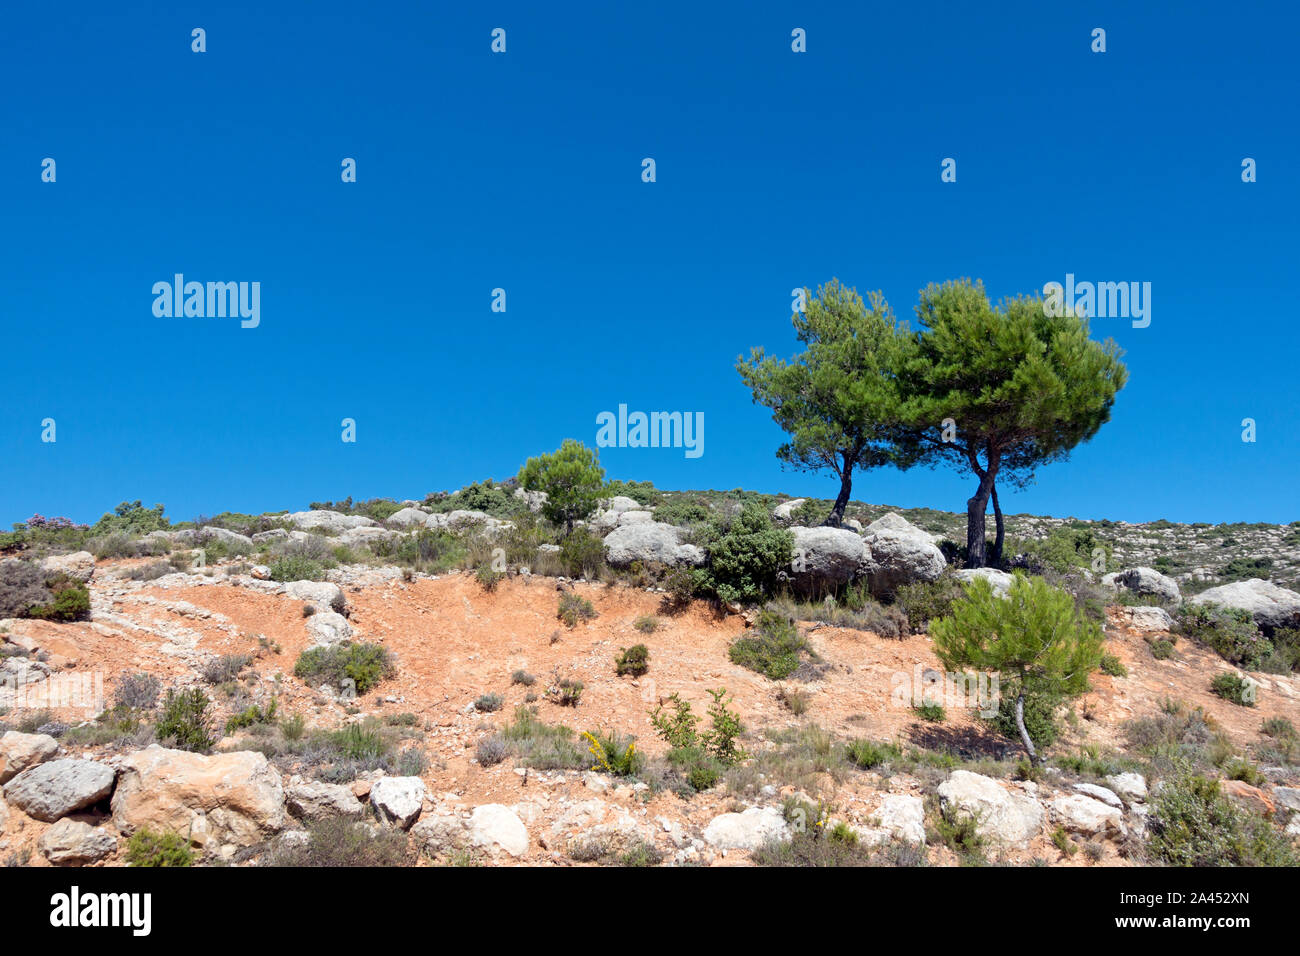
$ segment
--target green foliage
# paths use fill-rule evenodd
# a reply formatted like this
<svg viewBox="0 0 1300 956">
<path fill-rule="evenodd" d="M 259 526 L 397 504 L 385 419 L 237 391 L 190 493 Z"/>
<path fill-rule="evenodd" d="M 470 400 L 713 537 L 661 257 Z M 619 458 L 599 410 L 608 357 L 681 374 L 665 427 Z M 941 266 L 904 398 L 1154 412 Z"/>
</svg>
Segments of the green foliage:
<svg viewBox="0 0 1300 956">
<path fill-rule="evenodd" d="M 1177 622 L 1181 632 L 1214 650 L 1231 663 L 1249 670 L 1257 670 L 1262 660 L 1272 654 L 1273 646 L 1261 633 L 1250 613 L 1242 609 L 1224 607 L 1210 603 L 1198 604 L 1182 604 L 1177 613 Z"/>
<path fill-rule="evenodd" d="M 644 757 L 635 747 L 634 738 L 621 735 L 616 733 L 584 732 L 581 737 L 589 743 L 589 750 L 595 762 L 591 769 L 623 777 L 636 775 L 644 766 Z"/>
<path fill-rule="evenodd" d="M 243 711 L 230 717 L 227 721 L 224 732 L 228 735 L 240 729 L 273 724 L 278 712 L 278 700 L 273 698 L 268 706 L 264 709 L 256 704 L 252 704 Z"/>
<path fill-rule="evenodd" d="M 1104 674 L 1115 677 L 1124 677 L 1128 675 L 1128 671 L 1123 663 L 1116 655 L 1105 653 L 1101 657 L 1099 668 Z"/>
<path fill-rule="evenodd" d="M 382 646 L 365 643 L 351 643 L 326 647 L 314 647 L 304 650 L 295 665 L 294 675 L 313 687 L 323 683 L 342 688 L 345 680 L 351 680 L 356 693 L 361 694 L 370 690 L 392 674 L 394 669 L 390 652 Z"/>
<path fill-rule="evenodd" d="M 861 769 L 868 770 L 882 765 L 901 756 L 901 749 L 893 743 L 881 743 L 865 739 L 854 739 L 846 747 L 846 757 L 850 763 Z"/>
<path fill-rule="evenodd" d="M 307 839 L 305 843 L 281 844 L 266 859 L 265 865 L 298 868 L 307 867 L 328 869 L 396 867 L 413 864 L 414 856 L 410 838 L 400 829 L 374 829 L 361 822 L 343 816 L 332 816 L 306 822 Z"/>
<path fill-rule="evenodd" d="M 557 678 L 547 690 L 547 696 L 561 706 L 576 707 L 580 702 L 585 686 L 582 681 L 570 678 Z"/>
<path fill-rule="evenodd" d="M 477 583 L 487 592 L 493 592 L 501 581 L 506 577 L 505 573 L 494 570 L 490 564 L 484 564 L 479 567 L 475 575 Z"/>
<path fill-rule="evenodd" d="M 620 652 L 616 657 L 616 671 L 619 676 L 629 675 L 640 676 L 648 672 L 649 656 L 649 651 L 645 644 L 637 644 L 630 648 L 620 648 Z"/>
<path fill-rule="evenodd" d="M 307 557 L 299 555 L 289 555 L 276 560 L 269 566 L 270 578 L 278 582 L 307 581 L 318 581 L 323 580 L 325 569 L 320 563 Z"/>
<path fill-rule="evenodd" d="M 573 731 L 567 727 L 546 724 L 539 719 L 534 710 L 521 706 L 516 709 L 512 722 L 500 731 L 499 738 L 508 752 L 515 755 L 519 765 L 541 770 L 558 769 L 587 769 L 590 765 L 589 756 L 575 743 Z"/>
<path fill-rule="evenodd" d="M 426 502 L 434 512 L 445 513 L 457 510 L 479 511 L 498 518 L 505 518 L 511 516 L 527 506 L 514 497 L 511 491 L 490 479 L 481 483 L 476 481 L 452 494 L 431 496 Z"/>
<path fill-rule="evenodd" d="M 923 720 L 930 722 L 943 722 L 946 718 L 946 709 L 940 704 L 932 702 L 924 702 L 913 707 L 914 712 Z"/>
<path fill-rule="evenodd" d="M 569 577 L 577 578 L 596 579 L 605 564 L 604 540 L 592 533 L 585 527 L 573 529 L 560 544 L 559 559 L 564 570 Z"/>
<path fill-rule="evenodd" d="M 633 623 L 633 627 L 641 633 L 650 634 L 658 630 L 660 622 L 658 618 L 652 615 L 641 615 L 636 618 Z"/>
<path fill-rule="evenodd" d="M 131 835 L 127 842 L 126 865 L 134 867 L 189 867 L 193 865 L 195 856 L 186 839 L 179 834 L 172 832 L 157 832 L 147 828 L 142 828 Z"/>
<path fill-rule="evenodd" d="M 504 704 L 504 699 L 501 694 L 491 693 L 479 696 L 474 703 L 475 709 L 481 712 L 494 712 L 500 710 Z"/>
<path fill-rule="evenodd" d="M 1286 837 L 1261 817 L 1237 806 L 1221 792 L 1219 782 L 1198 774 L 1184 771 L 1165 781 L 1156 797 L 1150 823 L 1148 850 L 1158 862 L 1175 866 L 1297 866 L 1300 862 Z"/>
<path fill-rule="evenodd" d="M 37 562 L 11 559 L 0 561 L 0 618 L 15 618 L 28 617 L 30 610 L 47 604 L 53 596 L 45 583 L 45 575 Z"/>
<path fill-rule="evenodd" d="M 208 710 L 211 702 L 199 687 L 181 691 L 169 690 L 156 725 L 156 735 L 161 740 L 172 740 L 176 748 L 196 752 L 203 752 L 211 749 L 215 742 L 211 730 L 211 720 Z"/>
<path fill-rule="evenodd" d="M 1102 552 L 1105 567 L 1109 567 L 1113 550 L 1111 545 L 1100 538 L 1090 526 L 1062 526 L 1052 530 L 1046 538 L 1024 542 L 1020 545 L 1030 569 L 1038 573 L 1048 570 L 1064 573 L 1076 568 L 1091 568 L 1098 551 Z"/>
<path fill-rule="evenodd" d="M 570 592 L 562 592 L 558 600 L 557 617 L 571 628 L 584 621 L 593 619 L 599 615 L 590 601 Z"/>
<path fill-rule="evenodd" d="M 833 279 L 812 294 L 807 290 L 806 310 L 791 315 L 796 337 L 806 349 L 788 361 L 766 356 L 760 347 L 735 366 L 756 403 L 772 409 L 772 418 L 789 437 L 776 453 L 779 460 L 801 471 L 832 471 L 841 481 L 841 492 L 846 499 L 853 471 L 899 462 L 890 425 L 901 418 L 903 402 L 898 383 L 898 372 L 910 348 L 906 326 L 900 327 L 881 292 L 869 292 L 866 303 L 856 291 Z"/>
<path fill-rule="evenodd" d="M 654 521 L 681 527 L 687 527 L 707 522 L 711 518 L 712 511 L 704 500 L 683 495 L 677 495 L 655 508 Z"/>
<path fill-rule="evenodd" d="M 530 458 L 518 474 L 518 481 L 528 491 L 545 491 L 548 497 L 541 511 L 555 525 L 563 525 L 572 533 L 574 521 L 584 520 L 594 512 L 604 491 L 604 470 L 600 467 L 597 452 L 572 439 L 565 439 L 557 452 Z"/>
<path fill-rule="evenodd" d="M 1221 582 L 1232 582 L 1258 578 L 1267 580 L 1274 565 L 1273 559 L 1269 557 L 1237 557 L 1228 561 L 1220 571 L 1218 577 Z"/>
<path fill-rule="evenodd" d="M 773 680 L 782 680 L 796 671 L 801 663 L 801 654 L 811 654 L 811 648 L 806 638 L 802 636 L 793 620 L 777 611 L 766 609 L 760 613 L 754 626 L 747 634 L 733 642 L 729 649 L 729 656 L 732 662 L 757 672 Z"/>
<path fill-rule="evenodd" d="M 446 531 L 425 528 L 401 540 L 393 555 L 399 563 L 427 570 L 436 573 L 456 566 L 466 553 L 465 547 L 460 538 Z M 381 542 L 371 542 L 371 548 L 382 547 Z"/>
<path fill-rule="evenodd" d="M 915 335 L 900 382 L 907 399 L 906 417 L 915 429 L 908 442 L 910 449 L 925 460 L 975 472 L 981 478 L 975 497 L 980 506 L 968 512 L 967 545 L 984 551 L 985 503 L 995 480 L 1019 485 L 1031 479 L 1037 466 L 1066 458 L 1074 446 L 1092 438 L 1109 417 L 1117 393 L 1128 379 L 1116 343 L 1090 341 L 1088 319 L 1068 314 L 1069 308 L 1047 308 L 1043 298 L 1020 297 L 992 306 L 981 283 L 962 280 L 927 287 L 916 310 L 923 328 Z M 955 436 L 945 442 L 937 425 L 948 418 L 959 424 Z M 971 567 L 984 564 L 981 553 L 967 555 Z"/>
<path fill-rule="evenodd" d="M 118 533 L 136 537 L 144 535 L 156 530 L 165 530 L 171 523 L 164 516 L 164 506 L 158 503 L 151 509 L 144 508 L 138 498 L 135 502 L 123 502 L 116 507 L 113 513 L 103 515 L 99 521 L 91 527 L 90 534 L 95 537 Z"/>
<path fill-rule="evenodd" d="M 693 747 L 697 742 L 696 726 L 701 718 L 691 712 L 691 705 L 680 697 L 679 693 L 675 693 L 666 701 L 672 708 L 665 713 L 665 703 L 661 700 L 654 710 L 650 712 L 651 721 L 658 735 L 673 748 L 678 749 Z"/>
<path fill-rule="evenodd" d="M 90 602 L 89 591 L 84 583 L 66 578 L 57 580 L 50 585 L 54 597 L 50 603 L 31 607 L 26 615 L 33 618 L 62 621 L 88 620 L 90 616 Z"/>
<path fill-rule="evenodd" d="M 731 766 L 746 758 L 746 754 L 736 745 L 736 739 L 745 731 L 738 715 L 728 707 L 725 687 L 708 691 L 712 699 L 707 711 L 711 722 L 710 728 L 700 735 L 700 740 L 705 750 L 725 766 Z"/>
<path fill-rule="evenodd" d="M 926 631 L 931 621 L 947 616 L 954 602 L 963 599 L 965 592 L 960 579 L 945 573 L 934 582 L 918 581 L 899 586 L 895 592 L 894 601 L 906 614 L 911 633 L 922 633 Z"/>
<path fill-rule="evenodd" d="M 1256 695 L 1254 684 L 1231 672 L 1224 672 L 1215 676 L 1211 683 L 1211 692 L 1225 700 L 1246 707 L 1254 707 Z"/>
<path fill-rule="evenodd" d="M 743 603 L 756 602 L 772 592 L 780 573 L 788 568 L 792 560 L 794 539 L 792 532 L 774 527 L 766 507 L 750 502 L 732 519 L 721 517 L 714 520 L 701 533 L 701 543 L 709 553 L 709 565 L 694 572 L 696 589 L 725 601 Z"/>
<path fill-rule="evenodd" d="M 1080 694 L 1088 688 L 1088 677 L 1101 661 L 1103 638 L 1101 628 L 1078 611 L 1071 596 L 1041 581 L 1017 574 L 1005 598 L 997 598 L 988 582 L 979 578 L 969 585 L 965 599 L 953 604 L 951 616 L 931 623 L 931 634 L 937 654 L 948 671 L 974 670 L 999 673 L 1002 684 L 1002 707 L 1013 706 L 1021 695 L 1024 699 L 1026 732 L 1034 710 L 1049 719 L 1057 700 Z"/>
</svg>

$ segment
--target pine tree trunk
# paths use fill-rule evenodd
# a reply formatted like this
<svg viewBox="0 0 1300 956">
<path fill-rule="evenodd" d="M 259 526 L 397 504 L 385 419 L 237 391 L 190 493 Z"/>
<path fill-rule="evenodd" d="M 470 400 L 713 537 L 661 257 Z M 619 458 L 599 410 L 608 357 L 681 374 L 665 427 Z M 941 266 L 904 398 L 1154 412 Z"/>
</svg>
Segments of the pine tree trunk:
<svg viewBox="0 0 1300 956">
<path fill-rule="evenodd" d="M 1038 758 L 1033 743 L 1027 731 L 1024 721 L 1024 701 L 1023 678 L 1018 691 L 1015 712 L 1017 729 L 1028 754 L 1031 764 L 1037 764 Z"/>
<path fill-rule="evenodd" d="M 842 526 L 843 517 L 851 492 L 851 466 L 847 466 L 842 470 L 841 481 L 841 488 L 830 514 L 825 522 L 826 526 L 838 528 Z"/>
<path fill-rule="evenodd" d="M 990 566 L 1001 567 L 1005 535 L 1004 518 L 999 503 L 995 484 L 991 491 L 991 499 L 994 509 L 996 533 L 994 548 L 989 557 Z"/>
<path fill-rule="evenodd" d="M 968 527 L 966 568 L 973 569 L 987 566 L 985 530 L 986 524 L 985 520 L 988 501 L 993 491 L 1000 455 L 991 449 L 987 453 L 987 466 L 981 469 L 975 451 L 968 452 L 968 459 L 972 468 L 981 479 L 976 492 L 967 502 Z"/>
</svg>

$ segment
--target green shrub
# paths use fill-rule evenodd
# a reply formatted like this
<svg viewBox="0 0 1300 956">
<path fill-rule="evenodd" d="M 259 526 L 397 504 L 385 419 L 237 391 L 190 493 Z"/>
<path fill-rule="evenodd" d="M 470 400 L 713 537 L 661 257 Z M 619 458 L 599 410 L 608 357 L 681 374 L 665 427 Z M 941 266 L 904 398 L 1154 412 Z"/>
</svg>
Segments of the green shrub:
<svg viewBox="0 0 1300 956">
<path fill-rule="evenodd" d="M 576 529 L 561 541 L 559 555 L 560 562 L 567 576 L 574 578 L 596 579 L 605 565 L 605 555 L 603 539 L 592 533 L 585 526 Z"/>
<path fill-rule="evenodd" d="M 530 687 L 535 683 L 536 679 L 532 674 L 527 671 L 522 669 L 518 669 L 512 673 L 512 684 Z"/>
<path fill-rule="evenodd" d="M 864 739 L 854 739 L 847 745 L 846 756 L 850 763 L 861 769 L 872 769 L 900 757 L 902 752 L 897 745 L 890 743 L 880 743 Z"/>
<path fill-rule="evenodd" d="M 1184 771 L 1164 781 L 1156 798 L 1151 816 L 1148 850 L 1158 862 L 1175 866 L 1296 866 L 1300 861 L 1284 835 L 1260 816 L 1239 807 L 1221 792 L 1219 781 Z"/>
<path fill-rule="evenodd" d="M 1112 547 L 1097 536 L 1092 528 L 1085 526 L 1067 526 L 1054 529 L 1046 538 L 1022 543 L 1022 548 L 1029 568 L 1037 573 L 1046 570 L 1064 573 L 1074 568 L 1092 567 L 1098 548 L 1104 558 L 1104 568 L 1111 565 Z"/>
<path fill-rule="evenodd" d="M 1043 749 L 1051 747 L 1059 737 L 1060 727 L 1056 714 L 1063 702 L 1063 697 L 1053 693 L 1050 685 L 1031 681 L 1030 690 L 1026 691 L 1023 718 L 1026 731 L 1036 748 Z M 998 713 L 986 719 L 1000 734 L 1009 740 L 1020 743 L 1020 736 L 1016 720 L 1015 707 L 1018 694 L 1019 682 L 1012 681 L 1003 683 L 1000 689 Z"/>
<path fill-rule="evenodd" d="M 60 579 L 50 585 L 54 599 L 48 604 L 31 607 L 28 612 L 28 617 L 62 621 L 88 620 L 90 616 L 90 602 L 89 591 L 84 583 L 66 579 Z"/>
<path fill-rule="evenodd" d="M 373 830 L 363 823 L 347 817 L 336 816 L 310 821 L 306 824 L 308 838 L 305 844 L 280 845 L 265 858 L 265 866 L 306 867 L 334 869 L 363 867 L 370 868 L 405 866 L 414 862 L 412 845 L 407 834 L 399 829 Z"/>
<path fill-rule="evenodd" d="M 324 732 L 315 738 L 317 743 L 335 752 L 343 759 L 353 761 L 375 761 L 392 755 L 393 745 L 373 720 L 368 719 L 359 723 L 348 724 L 337 730 Z"/>
<path fill-rule="evenodd" d="M 518 765 L 542 770 L 563 769 L 587 769 L 590 765 L 589 755 L 575 743 L 573 730 L 567 727 L 546 724 L 539 719 L 534 710 L 521 706 L 516 709 L 512 722 L 502 729 L 498 737 L 508 751 L 517 757 Z"/>
<path fill-rule="evenodd" d="M 629 675 L 636 676 L 644 675 L 648 671 L 649 657 L 648 648 L 643 644 L 637 644 L 630 648 L 620 648 L 620 652 L 616 657 L 616 671 L 619 676 Z"/>
<path fill-rule="evenodd" d="M 678 494 L 654 510 L 654 521 L 681 527 L 686 527 L 707 522 L 712 514 L 707 503 L 699 499 L 690 499 Z"/>
<path fill-rule="evenodd" d="M 735 603 L 753 603 L 771 594 L 780 573 L 788 569 L 792 561 L 794 537 L 791 531 L 775 528 L 765 506 L 749 501 L 735 518 L 716 518 L 701 531 L 701 543 L 709 554 L 709 565 L 695 572 L 696 589 L 725 601 Z"/>
<path fill-rule="evenodd" d="M 1149 641 L 1148 644 L 1153 658 L 1159 660 L 1166 660 L 1172 658 L 1174 651 L 1174 643 L 1170 640 L 1161 638 Z"/>
<path fill-rule="evenodd" d="M 0 561 L 0 618 L 24 618 L 32 608 L 48 604 L 53 596 L 45 583 L 45 574 L 36 562 L 10 559 Z"/>
<path fill-rule="evenodd" d="M 345 680 L 351 680 L 356 693 L 361 694 L 370 690 L 392 674 L 394 669 L 390 652 L 381 646 L 365 643 L 349 643 L 349 644 L 309 648 L 302 653 L 295 665 L 294 675 L 313 687 L 323 683 L 343 688 Z"/>
<path fill-rule="evenodd" d="M 519 484 L 528 491 L 545 491 L 548 499 L 542 504 L 542 512 L 553 524 L 565 526 L 566 532 L 572 535 L 575 521 L 584 520 L 594 512 L 605 490 L 604 472 L 599 463 L 598 453 L 573 439 L 565 439 L 557 451 L 528 459 L 518 475 Z"/>
<path fill-rule="evenodd" d="M 504 703 L 504 699 L 500 694 L 492 693 L 488 693 L 477 698 L 474 703 L 475 709 L 482 712 L 495 712 L 500 710 Z"/>
<path fill-rule="evenodd" d="M 912 633 L 924 633 L 932 620 L 938 620 L 948 615 L 954 602 L 965 596 L 960 579 L 946 573 L 932 582 L 918 581 L 900 586 L 895 592 L 895 604 L 905 612 Z"/>
<path fill-rule="evenodd" d="M 672 709 L 665 714 L 665 703 L 661 700 L 654 710 L 650 712 L 651 721 L 658 735 L 669 744 L 671 748 L 682 749 L 697 746 L 697 736 L 696 727 L 701 718 L 691 712 L 691 705 L 680 697 L 679 693 L 675 693 L 667 700 Z"/>
<path fill-rule="evenodd" d="M 319 562 L 300 555 L 290 555 L 278 559 L 269 566 L 270 579 L 280 582 L 288 582 L 304 580 L 309 581 L 321 581 L 324 576 L 324 568 Z"/>
<path fill-rule="evenodd" d="M 478 583 L 486 592 L 493 592 L 501 581 L 506 577 L 505 573 L 494 570 L 490 564 L 480 565 L 475 576 Z"/>
<path fill-rule="evenodd" d="M 169 690 L 156 725 L 156 734 L 159 739 L 173 741 L 176 748 L 198 752 L 209 751 L 215 742 L 212 735 L 209 712 L 210 701 L 199 687 L 183 691 Z"/>
<path fill-rule="evenodd" d="M 558 603 L 557 617 L 571 628 L 584 621 L 594 619 L 598 614 L 591 602 L 571 592 L 565 592 L 560 595 Z"/>
<path fill-rule="evenodd" d="M 145 828 L 136 831 L 128 840 L 126 855 L 126 865 L 136 867 L 189 867 L 193 865 L 195 856 L 186 839 L 175 832 L 158 832 Z"/>
<path fill-rule="evenodd" d="M 737 714 L 728 707 L 725 687 L 708 691 L 712 699 L 707 711 L 711 722 L 710 728 L 699 736 L 705 750 L 725 766 L 731 766 L 746 758 L 746 754 L 737 746 L 736 739 L 745 731 Z"/>
<path fill-rule="evenodd" d="M 589 743 L 589 750 L 595 762 L 591 769 L 619 776 L 632 776 L 638 773 L 644 765 L 644 757 L 635 747 L 634 738 L 620 735 L 616 733 L 584 732 L 581 737 Z"/>
<path fill-rule="evenodd" d="M 641 633 L 650 634 L 655 632 L 659 628 L 660 622 L 658 618 L 652 615 L 641 615 L 634 620 L 633 627 Z"/>
<path fill-rule="evenodd" d="M 268 707 L 264 709 L 256 704 L 252 704 L 243 711 L 230 717 L 226 722 L 225 732 L 227 736 L 237 730 L 256 726 L 269 725 L 274 723 L 278 710 L 278 700 L 273 698 Z"/>
<path fill-rule="evenodd" d="M 584 690 L 584 684 L 579 680 L 568 678 L 558 678 L 547 691 L 547 695 L 559 705 L 564 706 L 576 707 L 579 703 Z"/>
<path fill-rule="evenodd" d="M 1224 672 L 1215 676 L 1211 683 L 1211 692 L 1223 699 L 1242 706 L 1251 707 L 1255 706 L 1255 685 L 1249 681 L 1232 672 Z"/>
<path fill-rule="evenodd" d="M 1119 658 L 1112 654 L 1106 653 L 1102 655 L 1099 669 L 1105 674 L 1115 677 L 1124 677 L 1128 675 L 1127 669 Z"/>
<path fill-rule="evenodd" d="M 932 702 L 925 702 L 914 706 L 913 710 L 921 719 L 931 722 L 943 722 L 946 718 L 946 712 L 944 707 L 940 704 Z"/>
<path fill-rule="evenodd" d="M 806 638 L 800 634 L 794 621 L 787 616 L 771 609 L 764 609 L 747 636 L 739 638 L 729 647 L 729 657 L 733 663 L 755 671 L 773 680 L 782 680 L 794 673 L 802 662 L 801 655 L 813 653 Z"/>
<path fill-rule="evenodd" d="M 1208 604 L 1182 604 L 1177 613 L 1177 623 L 1183 633 L 1214 650 L 1231 663 L 1249 670 L 1256 670 L 1264 658 L 1271 654 L 1273 646 L 1260 632 L 1248 611 Z"/>
</svg>

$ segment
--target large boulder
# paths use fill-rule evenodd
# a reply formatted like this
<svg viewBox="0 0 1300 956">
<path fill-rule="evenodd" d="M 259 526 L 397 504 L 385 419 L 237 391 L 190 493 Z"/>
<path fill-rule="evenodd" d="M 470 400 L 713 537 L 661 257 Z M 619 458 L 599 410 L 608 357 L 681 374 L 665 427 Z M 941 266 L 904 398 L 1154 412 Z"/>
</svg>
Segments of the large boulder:
<svg viewBox="0 0 1300 956">
<path fill-rule="evenodd" d="M 317 647 L 344 644 L 351 640 L 353 631 L 346 618 L 332 610 L 319 610 L 307 619 L 307 630 L 312 639 L 312 645 Z"/>
<path fill-rule="evenodd" d="M 62 819 L 46 830 L 39 839 L 37 845 L 40 852 L 52 865 L 80 865 L 98 861 L 114 852 L 118 842 L 116 836 L 102 829 L 80 822 Z"/>
<path fill-rule="evenodd" d="M 306 820 L 316 819 L 333 816 L 360 817 L 365 813 L 365 807 L 358 799 L 350 786 L 313 781 L 292 784 L 286 790 L 286 807 L 293 816 Z"/>
<path fill-rule="evenodd" d="M 67 815 L 95 804 L 113 792 L 115 774 L 112 768 L 94 761 L 79 759 L 61 759 L 40 764 L 19 774 L 4 786 L 4 798 L 32 818 L 46 822 L 54 822 Z"/>
<path fill-rule="evenodd" d="M 370 802 L 381 821 L 404 830 L 409 829 L 420 815 L 425 795 L 425 785 L 419 777 L 401 777 L 383 777 L 373 783 L 370 793 Z"/>
<path fill-rule="evenodd" d="M 1148 790 L 1145 778 L 1140 774 L 1132 772 L 1127 772 L 1108 776 L 1105 779 L 1111 790 L 1124 800 L 1130 803 L 1146 801 Z"/>
<path fill-rule="evenodd" d="M 1134 606 L 1119 609 L 1120 618 L 1126 619 L 1129 627 L 1138 632 L 1149 633 L 1169 632 L 1174 629 L 1175 623 L 1172 617 L 1164 608 L 1156 606 Z"/>
<path fill-rule="evenodd" d="M 703 835 L 705 842 L 720 850 L 742 849 L 751 851 L 756 850 L 768 842 L 788 840 L 791 835 L 790 827 L 781 809 L 773 807 L 752 807 L 740 813 L 727 813 L 717 816 L 704 828 Z"/>
<path fill-rule="evenodd" d="M 404 536 L 404 532 L 378 527 L 358 527 L 345 530 L 339 533 L 336 540 L 339 545 L 347 547 L 354 547 L 367 546 L 379 541 L 389 542 L 399 540 Z"/>
<path fill-rule="evenodd" d="M 681 544 L 678 529 L 670 524 L 653 522 L 625 525 L 616 528 L 604 540 L 607 561 L 613 566 L 622 567 L 637 562 L 655 562 L 666 565 L 699 563 L 704 557 L 697 547 Z"/>
<path fill-rule="evenodd" d="M 950 820 L 973 818 L 976 822 L 976 832 L 990 841 L 1012 847 L 1025 847 L 1041 830 L 1045 814 L 1043 808 L 1036 799 L 1025 794 L 1008 790 L 991 778 L 968 771 L 959 770 L 953 772 L 947 780 L 938 787 L 941 810 Z"/>
<path fill-rule="evenodd" d="M 1172 579 L 1149 567 L 1135 567 L 1104 575 L 1100 581 L 1103 585 L 1117 591 L 1124 589 L 1138 595 L 1153 596 L 1165 602 L 1174 603 L 1181 601 L 1181 592 L 1177 583 Z"/>
<path fill-rule="evenodd" d="M 873 816 L 873 826 L 857 829 L 859 836 L 869 845 L 876 846 L 895 841 L 920 845 L 924 845 L 926 841 L 924 819 L 924 800 L 920 797 L 903 794 L 888 794 L 883 797 L 880 807 Z"/>
<path fill-rule="evenodd" d="M 411 828 L 411 834 L 422 848 L 434 855 L 442 855 L 457 850 L 482 850 L 493 856 L 506 853 L 515 858 L 522 857 L 528 850 L 529 838 L 526 826 L 515 811 L 503 805 L 490 804 L 477 807 L 467 816 L 446 811 L 427 816 Z"/>
<path fill-rule="evenodd" d="M 69 578 L 84 582 L 89 582 L 93 576 L 95 568 L 95 560 L 92 554 L 86 551 L 80 551 L 68 554 L 48 557 L 42 562 L 42 569 L 49 576 L 61 574 Z"/>
<path fill-rule="evenodd" d="M 867 550 L 865 571 L 871 592 L 877 597 L 888 598 L 902 585 L 920 581 L 935 581 L 943 572 L 947 565 L 942 552 L 936 547 L 930 534 L 912 525 L 900 516 L 890 512 L 864 529 L 862 539 Z"/>
<path fill-rule="evenodd" d="M 357 515 L 347 515 L 327 510 L 312 510 L 287 514 L 283 518 L 303 530 L 322 529 L 332 532 L 341 532 L 351 528 L 376 526 L 377 522 L 369 517 Z"/>
<path fill-rule="evenodd" d="M 801 507 L 807 500 L 803 498 L 796 498 L 777 505 L 773 511 L 773 517 L 782 521 L 788 521 L 792 519 L 794 511 Z"/>
<path fill-rule="evenodd" d="M 191 842 L 213 852 L 225 845 L 251 846 L 284 829 L 287 819 L 283 781 L 260 752 L 242 751 L 207 756 L 154 745 L 126 757 L 122 764 L 121 777 L 112 801 L 113 823 L 120 832 L 129 834 L 143 827 L 158 831 L 173 831 L 188 836 Z"/>
<path fill-rule="evenodd" d="M 1082 793 L 1075 793 L 1066 795 L 1059 795 L 1050 800 L 1048 805 L 1052 819 L 1068 831 L 1090 836 L 1103 835 L 1122 836 L 1126 834 L 1122 810 Z"/>
<path fill-rule="evenodd" d="M 250 537 L 217 526 L 207 525 L 200 530 L 198 537 L 203 543 L 212 542 L 218 542 L 234 548 L 252 550 L 254 543 Z"/>
<path fill-rule="evenodd" d="M 54 737 L 42 734 L 31 734 L 9 731 L 0 736 L 0 784 L 4 784 L 20 773 L 52 757 L 58 751 L 58 744 Z"/>
<path fill-rule="evenodd" d="M 1259 626 L 1269 632 L 1275 629 L 1300 626 L 1300 594 L 1260 579 L 1249 579 L 1211 588 L 1192 597 L 1188 603 L 1199 604 L 1212 603 L 1248 611 Z"/>
<path fill-rule="evenodd" d="M 345 608 L 345 597 L 339 585 L 328 582 L 308 581 L 296 581 L 283 584 L 283 593 L 292 598 L 311 604 L 319 610 L 328 609 L 341 613 Z"/>
<path fill-rule="evenodd" d="M 1000 570 L 985 567 L 974 569 L 962 569 L 955 572 L 955 576 L 967 586 L 975 580 L 980 579 L 988 581 L 995 595 L 1005 599 L 1014 580 L 1014 575 Z"/>
<path fill-rule="evenodd" d="M 855 532 L 843 528 L 795 526 L 791 529 L 794 538 L 791 580 L 796 589 L 805 592 L 815 592 L 839 587 L 855 579 L 862 573 L 867 554 L 863 539 Z"/>
<path fill-rule="evenodd" d="M 387 524 L 405 528 L 414 527 L 422 527 L 426 525 L 429 514 L 421 509 L 413 507 L 408 507 L 400 510 L 389 516 L 387 520 Z"/>
</svg>

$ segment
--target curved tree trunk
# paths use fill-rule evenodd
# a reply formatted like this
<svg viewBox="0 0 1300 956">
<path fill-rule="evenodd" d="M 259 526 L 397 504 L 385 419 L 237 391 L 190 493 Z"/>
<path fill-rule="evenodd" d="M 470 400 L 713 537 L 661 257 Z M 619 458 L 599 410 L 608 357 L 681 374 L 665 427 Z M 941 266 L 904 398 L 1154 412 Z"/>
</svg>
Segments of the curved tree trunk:
<svg viewBox="0 0 1300 956">
<path fill-rule="evenodd" d="M 825 522 L 826 527 L 841 527 L 845 510 L 851 494 L 851 483 L 852 466 L 847 466 L 842 470 L 841 479 L 841 488 L 833 507 Z"/>
<path fill-rule="evenodd" d="M 981 468 L 975 450 L 968 451 L 968 460 L 971 467 L 980 478 L 976 493 L 967 502 L 968 529 L 967 540 L 967 558 L 966 567 L 971 569 L 985 567 L 987 563 L 985 531 L 986 523 L 985 519 L 988 502 L 993 490 L 999 463 L 999 455 L 991 449 L 988 452 L 987 468 Z"/>
<path fill-rule="evenodd" d="M 989 556 L 989 563 L 993 566 L 1001 566 L 1005 536 L 1004 518 L 999 503 L 995 484 L 991 491 L 991 499 L 994 509 L 996 534 L 994 547 Z"/>
<path fill-rule="evenodd" d="M 1015 707 L 1016 725 L 1023 744 L 1028 754 L 1031 764 L 1036 764 L 1039 760 L 1031 738 L 1028 734 L 1024 721 L 1024 683 L 1022 678 L 1019 689 Z"/>
</svg>

